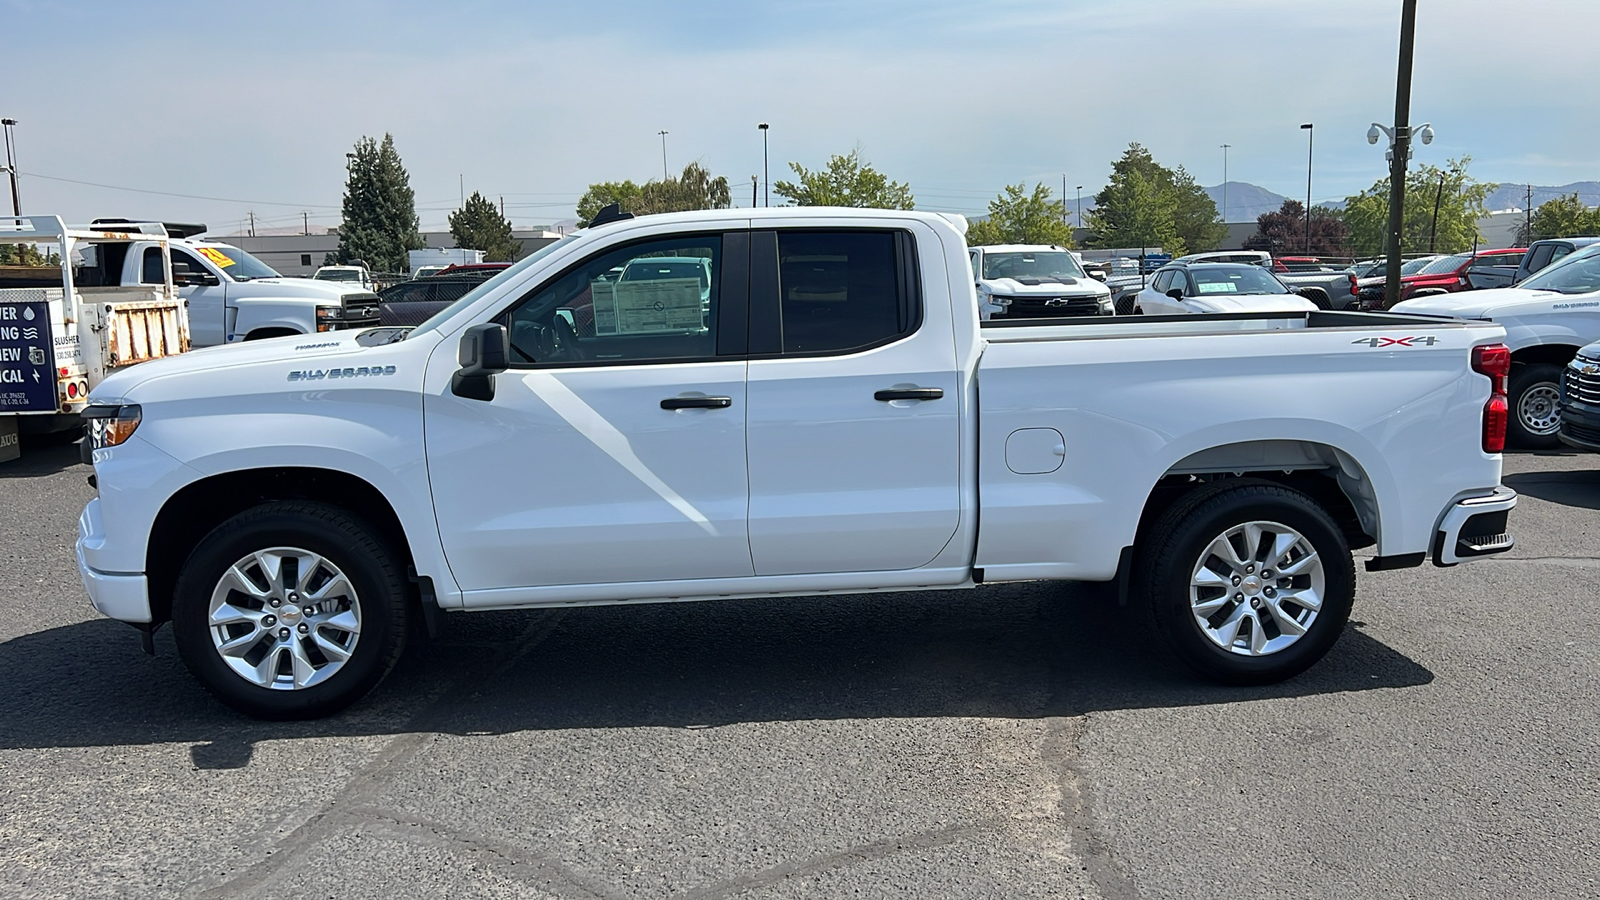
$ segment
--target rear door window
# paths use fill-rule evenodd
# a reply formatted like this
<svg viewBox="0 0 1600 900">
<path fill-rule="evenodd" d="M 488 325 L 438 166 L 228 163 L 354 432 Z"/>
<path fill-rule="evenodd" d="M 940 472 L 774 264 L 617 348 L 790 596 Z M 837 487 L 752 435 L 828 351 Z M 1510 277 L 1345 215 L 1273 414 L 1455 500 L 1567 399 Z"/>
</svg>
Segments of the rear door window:
<svg viewBox="0 0 1600 900">
<path fill-rule="evenodd" d="M 781 313 L 781 347 L 785 355 L 807 355 L 860 350 L 887 343 L 915 330 L 920 314 L 920 300 L 914 282 L 910 236 L 897 231 L 779 231 L 777 239 L 779 304 Z"/>
</svg>

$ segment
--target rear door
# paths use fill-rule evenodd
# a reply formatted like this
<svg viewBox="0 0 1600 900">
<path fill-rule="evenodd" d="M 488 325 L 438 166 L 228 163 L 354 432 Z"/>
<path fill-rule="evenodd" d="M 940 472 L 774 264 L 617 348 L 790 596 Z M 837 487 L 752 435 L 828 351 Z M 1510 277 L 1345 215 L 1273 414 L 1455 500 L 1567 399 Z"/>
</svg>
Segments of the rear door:
<svg viewBox="0 0 1600 900">
<path fill-rule="evenodd" d="M 908 220 L 904 228 L 817 227 L 814 219 L 753 234 L 748 419 L 751 554 L 757 575 L 904 570 L 928 566 L 956 533 L 961 511 L 960 405 L 949 286 L 934 279 L 926 292 L 918 261 L 918 233 L 932 248 L 940 246 L 930 228 Z M 940 280 L 945 277 L 940 259 L 934 258 Z"/>
</svg>

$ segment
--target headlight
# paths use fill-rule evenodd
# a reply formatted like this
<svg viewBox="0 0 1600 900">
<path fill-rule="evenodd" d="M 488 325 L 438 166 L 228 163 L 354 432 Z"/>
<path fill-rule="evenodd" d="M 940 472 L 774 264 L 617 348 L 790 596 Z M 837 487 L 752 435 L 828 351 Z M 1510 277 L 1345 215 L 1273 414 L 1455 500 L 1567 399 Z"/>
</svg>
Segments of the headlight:
<svg viewBox="0 0 1600 900">
<path fill-rule="evenodd" d="M 1099 309 L 1102 314 L 1114 314 L 1115 311 L 1114 304 L 1109 294 L 1097 298 L 1097 302 Z"/>
<path fill-rule="evenodd" d="M 1004 307 L 1010 305 L 1012 299 L 1008 296 L 989 294 L 986 298 L 989 302 L 995 305 Z"/>
<path fill-rule="evenodd" d="M 343 318 L 343 310 L 342 306 L 317 306 L 315 315 L 318 320 L 339 320 Z"/>
<path fill-rule="evenodd" d="M 118 406 L 91 405 L 83 411 L 82 416 L 88 426 L 85 440 L 90 450 L 106 449 L 124 443 L 136 430 L 142 419 L 141 407 L 137 403 Z"/>
</svg>

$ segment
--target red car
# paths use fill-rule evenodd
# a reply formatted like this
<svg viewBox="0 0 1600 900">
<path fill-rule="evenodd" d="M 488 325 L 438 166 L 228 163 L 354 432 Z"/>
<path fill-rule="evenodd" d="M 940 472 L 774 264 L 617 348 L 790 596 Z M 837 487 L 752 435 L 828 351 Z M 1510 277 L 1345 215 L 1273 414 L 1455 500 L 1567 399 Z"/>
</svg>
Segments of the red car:
<svg viewBox="0 0 1600 900">
<path fill-rule="evenodd" d="M 1399 299 L 1403 301 L 1417 296 L 1464 291 L 1471 287 L 1467 277 L 1467 269 L 1479 260 L 1494 265 L 1517 266 L 1527 248 L 1510 248 L 1494 250 L 1481 250 L 1476 253 L 1463 253 L 1437 258 L 1414 274 L 1402 275 Z"/>
</svg>

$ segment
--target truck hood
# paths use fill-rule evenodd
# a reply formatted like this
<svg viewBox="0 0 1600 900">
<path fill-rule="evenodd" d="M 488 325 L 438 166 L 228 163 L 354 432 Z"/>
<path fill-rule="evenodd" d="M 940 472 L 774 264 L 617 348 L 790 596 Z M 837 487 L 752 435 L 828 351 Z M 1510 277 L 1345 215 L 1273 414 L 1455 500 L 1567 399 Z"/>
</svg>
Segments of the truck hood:
<svg viewBox="0 0 1600 900">
<path fill-rule="evenodd" d="M 371 294 L 371 292 L 357 284 L 322 281 L 300 278 L 281 277 L 253 279 L 243 282 L 232 282 L 229 287 L 229 298 L 247 299 L 258 297 L 286 298 L 295 297 L 324 300 L 334 303 L 349 294 Z"/>
<path fill-rule="evenodd" d="M 1586 303 L 1600 307 L 1596 294 L 1571 295 L 1519 288 L 1503 288 L 1452 293 L 1409 299 L 1396 304 L 1391 310 L 1395 312 L 1477 319 L 1494 317 L 1498 315 L 1517 315 L 1558 310 L 1557 308 L 1585 308 L 1561 305 L 1575 303 Z"/>
<path fill-rule="evenodd" d="M 1221 296 L 1213 295 L 1200 298 L 1185 298 L 1184 306 L 1198 312 L 1226 313 L 1241 312 L 1290 312 L 1315 311 L 1318 307 L 1312 302 L 1297 295 L 1274 295 Z"/>
<path fill-rule="evenodd" d="M 118 371 L 105 378 L 90 394 L 90 403 L 138 402 L 137 398 L 129 395 L 136 393 L 138 386 L 156 378 L 209 372 L 257 363 L 280 361 L 295 364 L 284 368 L 299 368 L 302 361 L 306 369 L 316 369 L 315 361 L 320 357 L 345 355 L 344 365 L 349 365 L 350 353 L 364 350 L 357 342 L 357 337 L 370 329 L 319 333 L 314 335 L 296 335 L 197 349 L 179 355 L 143 362 Z"/>
<path fill-rule="evenodd" d="M 990 294 L 1011 297 L 1079 297 L 1110 296 L 1110 288 L 1103 283 L 1091 278 L 1070 279 L 1063 281 L 1045 281 L 1034 283 L 1032 278 L 1026 282 L 1011 278 L 983 279 L 978 282 L 980 289 Z"/>
</svg>

